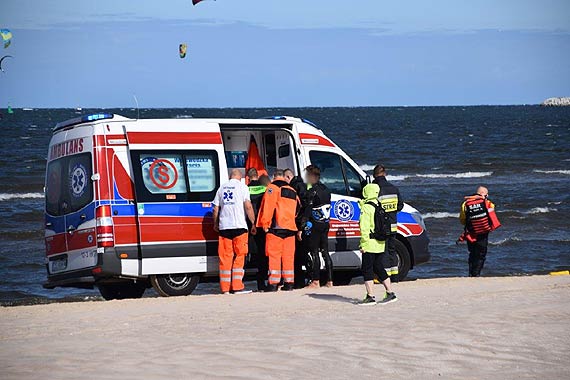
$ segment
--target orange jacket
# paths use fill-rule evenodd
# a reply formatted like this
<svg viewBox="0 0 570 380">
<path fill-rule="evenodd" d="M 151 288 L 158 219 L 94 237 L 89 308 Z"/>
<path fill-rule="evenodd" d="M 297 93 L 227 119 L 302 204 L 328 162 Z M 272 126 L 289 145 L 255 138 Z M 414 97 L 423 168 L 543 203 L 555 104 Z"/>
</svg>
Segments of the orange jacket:
<svg viewBox="0 0 570 380">
<path fill-rule="evenodd" d="M 281 179 L 277 179 L 268 186 L 261 203 L 257 223 L 257 227 L 264 229 L 281 230 L 285 230 L 295 232 L 297 228 L 295 221 L 297 215 L 300 209 L 300 201 L 294 189 Z"/>
</svg>

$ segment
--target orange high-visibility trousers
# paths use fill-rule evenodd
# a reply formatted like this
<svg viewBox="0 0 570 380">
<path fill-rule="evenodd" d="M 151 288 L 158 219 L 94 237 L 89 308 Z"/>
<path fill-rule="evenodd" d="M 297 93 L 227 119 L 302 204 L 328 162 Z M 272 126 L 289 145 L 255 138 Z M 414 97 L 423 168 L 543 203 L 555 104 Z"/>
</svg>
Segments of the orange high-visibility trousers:
<svg viewBox="0 0 570 380">
<path fill-rule="evenodd" d="M 295 244 L 295 236 L 281 238 L 269 232 L 266 236 L 266 253 L 269 258 L 269 284 L 275 285 L 279 284 L 282 277 L 285 283 L 294 283 L 294 266 Z"/>
<path fill-rule="evenodd" d="M 220 287 L 222 292 L 237 291 L 244 289 L 243 278 L 245 273 L 244 268 L 245 259 L 248 252 L 248 233 L 246 232 L 232 239 L 222 237 L 221 235 L 219 238 L 219 245 L 218 249 L 219 259 L 219 269 Z"/>
</svg>

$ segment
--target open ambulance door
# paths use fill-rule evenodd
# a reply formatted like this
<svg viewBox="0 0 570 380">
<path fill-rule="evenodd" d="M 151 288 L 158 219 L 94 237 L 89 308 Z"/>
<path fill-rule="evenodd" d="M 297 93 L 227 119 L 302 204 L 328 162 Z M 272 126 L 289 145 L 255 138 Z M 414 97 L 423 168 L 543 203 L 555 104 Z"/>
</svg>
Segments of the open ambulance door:
<svg viewBox="0 0 570 380">
<path fill-rule="evenodd" d="M 173 120 L 159 122 L 152 120 L 140 120 L 124 127 L 127 138 L 129 158 L 135 186 L 135 197 L 139 246 L 141 261 L 141 274 L 151 276 L 151 281 L 158 292 L 164 295 L 179 295 L 188 294 L 195 288 L 201 274 L 217 271 L 217 266 L 212 258 L 217 257 L 217 234 L 213 231 L 212 202 L 221 182 L 227 179 L 227 170 L 220 130 L 218 124 L 205 121 Z"/>
</svg>

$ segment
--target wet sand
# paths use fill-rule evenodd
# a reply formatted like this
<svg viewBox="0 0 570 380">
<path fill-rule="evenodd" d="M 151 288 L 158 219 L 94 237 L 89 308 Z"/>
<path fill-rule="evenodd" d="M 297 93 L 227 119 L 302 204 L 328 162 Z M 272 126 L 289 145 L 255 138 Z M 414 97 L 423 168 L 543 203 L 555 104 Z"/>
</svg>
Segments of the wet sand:
<svg viewBox="0 0 570 380">
<path fill-rule="evenodd" d="M 0 308 L 0 371 L 2 379 L 209 379 L 221 378 L 242 379 L 382 379 L 536 379 L 561 379 L 570 377 L 570 276 L 533 276 L 498 278 L 456 278 L 411 281 L 395 285 L 400 301 L 390 305 L 366 307 L 353 305 L 364 295 L 363 285 L 273 294 L 255 294 L 236 296 L 211 295 L 102 302 L 84 302 Z"/>
</svg>

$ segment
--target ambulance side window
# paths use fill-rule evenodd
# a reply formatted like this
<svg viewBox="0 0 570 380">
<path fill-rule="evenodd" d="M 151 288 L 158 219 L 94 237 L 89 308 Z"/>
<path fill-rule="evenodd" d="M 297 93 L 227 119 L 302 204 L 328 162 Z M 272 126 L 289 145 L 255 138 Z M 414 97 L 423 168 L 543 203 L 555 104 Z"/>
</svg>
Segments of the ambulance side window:
<svg viewBox="0 0 570 380">
<path fill-rule="evenodd" d="M 350 196 L 360 198 L 362 197 L 362 185 L 363 179 L 360 175 L 348 162 L 348 161 L 343 158 L 342 160 L 345 171 L 345 174 L 347 182 L 349 193 Z"/>
<path fill-rule="evenodd" d="M 208 202 L 212 201 L 219 186 L 219 172 L 218 155 L 217 151 L 197 150 L 195 151 L 132 151 L 132 162 L 135 167 L 134 176 L 137 200 L 139 202 L 173 202 L 196 201 Z"/>
<path fill-rule="evenodd" d="M 336 194 L 345 195 L 347 192 L 341 164 L 341 158 L 337 154 L 328 152 L 316 151 L 311 151 L 309 152 L 311 164 L 318 166 L 321 173 L 321 182 L 328 187 L 331 192 Z"/>
</svg>

